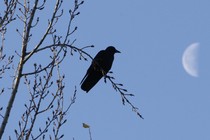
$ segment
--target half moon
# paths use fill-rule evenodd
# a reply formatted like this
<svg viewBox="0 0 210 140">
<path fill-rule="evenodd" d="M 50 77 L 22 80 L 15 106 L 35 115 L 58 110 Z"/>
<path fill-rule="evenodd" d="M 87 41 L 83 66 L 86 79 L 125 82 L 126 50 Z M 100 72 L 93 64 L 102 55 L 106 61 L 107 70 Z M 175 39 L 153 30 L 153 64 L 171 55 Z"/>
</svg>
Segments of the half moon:
<svg viewBox="0 0 210 140">
<path fill-rule="evenodd" d="M 185 70 L 188 74 L 194 77 L 198 77 L 199 76 L 198 67 L 198 53 L 199 45 L 201 44 L 197 43 L 194 43 L 192 44 L 186 48 L 186 49 L 183 54 L 182 59 L 182 63 Z"/>
</svg>

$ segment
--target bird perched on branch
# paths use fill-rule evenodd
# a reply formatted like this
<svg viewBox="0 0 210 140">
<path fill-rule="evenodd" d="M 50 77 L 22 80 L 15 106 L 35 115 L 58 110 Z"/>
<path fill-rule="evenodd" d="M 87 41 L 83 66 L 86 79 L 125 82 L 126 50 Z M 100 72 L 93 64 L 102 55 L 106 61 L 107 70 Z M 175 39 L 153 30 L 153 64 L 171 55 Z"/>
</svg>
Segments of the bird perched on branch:
<svg viewBox="0 0 210 140">
<path fill-rule="evenodd" d="M 112 46 L 110 46 L 105 49 L 106 50 L 101 50 L 95 57 L 92 61 L 92 62 L 85 75 L 80 84 L 81 84 L 81 89 L 87 92 L 89 92 L 90 89 L 95 86 L 98 81 L 109 72 L 110 68 L 111 69 L 114 58 L 114 54 L 116 53 L 120 53 L 120 51 L 119 51 Z"/>
</svg>

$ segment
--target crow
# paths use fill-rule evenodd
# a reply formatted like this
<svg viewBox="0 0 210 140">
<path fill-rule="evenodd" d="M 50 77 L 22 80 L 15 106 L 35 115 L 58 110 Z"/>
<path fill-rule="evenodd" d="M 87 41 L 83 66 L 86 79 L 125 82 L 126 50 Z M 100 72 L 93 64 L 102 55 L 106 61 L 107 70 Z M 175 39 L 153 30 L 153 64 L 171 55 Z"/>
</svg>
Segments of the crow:
<svg viewBox="0 0 210 140">
<path fill-rule="evenodd" d="M 102 50 L 99 52 L 98 53 L 92 61 L 92 62 L 85 75 L 80 84 L 81 84 L 81 89 L 85 91 L 86 91 L 86 93 L 90 91 L 90 89 L 94 87 L 99 80 L 108 73 L 112 66 L 112 65 L 114 58 L 114 54 L 116 53 L 120 53 L 120 51 L 119 51 L 112 46 L 108 46 L 105 50 Z"/>
</svg>

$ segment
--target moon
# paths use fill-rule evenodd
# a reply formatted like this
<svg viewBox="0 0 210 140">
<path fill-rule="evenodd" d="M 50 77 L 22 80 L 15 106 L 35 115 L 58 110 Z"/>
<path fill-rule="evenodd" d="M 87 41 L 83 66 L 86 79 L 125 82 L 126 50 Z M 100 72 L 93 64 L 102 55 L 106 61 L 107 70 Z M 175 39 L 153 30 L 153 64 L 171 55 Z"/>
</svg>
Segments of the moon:
<svg viewBox="0 0 210 140">
<path fill-rule="evenodd" d="M 194 77 L 199 77 L 198 64 L 198 52 L 200 45 L 199 43 L 192 43 L 194 44 L 189 45 L 184 52 L 182 58 L 182 64 L 186 72 L 190 75 Z"/>
</svg>

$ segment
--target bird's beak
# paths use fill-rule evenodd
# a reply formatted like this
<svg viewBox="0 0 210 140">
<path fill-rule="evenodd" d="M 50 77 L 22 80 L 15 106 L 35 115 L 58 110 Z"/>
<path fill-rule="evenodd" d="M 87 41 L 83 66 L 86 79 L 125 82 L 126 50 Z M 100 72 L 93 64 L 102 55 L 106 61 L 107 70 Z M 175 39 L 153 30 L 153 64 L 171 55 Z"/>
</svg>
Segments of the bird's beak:
<svg viewBox="0 0 210 140">
<path fill-rule="evenodd" d="M 116 50 L 115 53 L 122 53 L 120 51 Z"/>
</svg>

